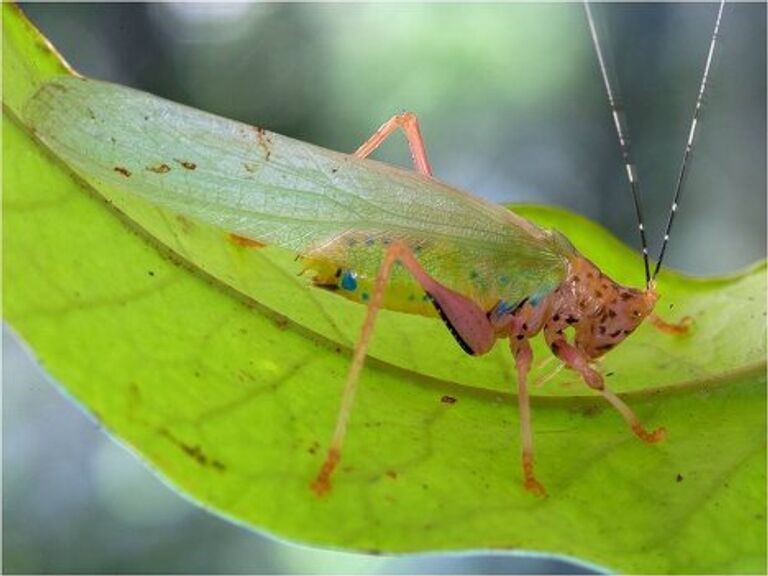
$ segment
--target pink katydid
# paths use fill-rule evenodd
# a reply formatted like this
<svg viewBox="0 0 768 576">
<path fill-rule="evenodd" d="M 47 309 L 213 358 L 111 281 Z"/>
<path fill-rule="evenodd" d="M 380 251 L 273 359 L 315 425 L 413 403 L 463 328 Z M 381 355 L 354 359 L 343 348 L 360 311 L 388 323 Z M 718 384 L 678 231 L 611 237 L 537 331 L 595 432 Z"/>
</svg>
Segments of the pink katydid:
<svg viewBox="0 0 768 576">
<path fill-rule="evenodd" d="M 654 443 L 664 437 L 664 430 L 646 431 L 628 406 L 608 388 L 592 362 L 625 339 L 647 318 L 665 332 L 683 332 L 687 324 L 668 324 L 651 313 L 657 300 L 654 280 L 660 268 L 691 147 L 722 12 L 720 5 L 668 226 L 656 268 L 650 273 L 634 172 L 589 10 L 587 14 L 638 213 L 646 274 L 646 289 L 627 288 L 611 281 L 556 231 L 544 230 L 498 206 L 434 180 L 416 117 L 408 112 L 392 118 L 350 157 L 181 106 L 128 88 L 80 78 L 55 79 L 43 85 L 26 107 L 25 116 L 36 136 L 87 179 L 104 181 L 186 216 L 222 227 L 246 244 L 273 244 L 297 251 L 315 272 L 314 285 L 335 288 L 340 295 L 367 304 L 368 312 L 350 365 L 335 430 L 323 466 L 311 485 L 317 494 L 327 493 L 340 456 L 360 375 L 379 308 L 441 317 L 461 347 L 473 356 L 487 353 L 499 338 L 507 338 L 516 363 L 524 487 L 537 494 L 546 493 L 536 477 L 527 381 L 533 355 L 528 340 L 541 331 L 554 356 L 613 404 L 641 440 Z M 364 159 L 398 128 L 406 133 L 416 173 Z M 150 121 L 154 135 L 150 142 L 144 134 Z M 566 330 L 570 328 L 576 336 L 570 342 Z"/>
</svg>

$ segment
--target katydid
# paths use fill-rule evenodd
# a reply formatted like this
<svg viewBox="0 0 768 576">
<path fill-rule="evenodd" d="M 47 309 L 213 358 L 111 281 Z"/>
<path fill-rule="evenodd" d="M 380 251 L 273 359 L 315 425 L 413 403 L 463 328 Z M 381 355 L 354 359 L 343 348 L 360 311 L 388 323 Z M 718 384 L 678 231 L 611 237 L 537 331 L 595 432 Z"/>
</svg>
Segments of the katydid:
<svg viewBox="0 0 768 576">
<path fill-rule="evenodd" d="M 661 331 L 684 333 L 688 323 L 668 324 L 652 313 L 658 298 L 654 281 L 660 270 L 696 130 L 723 9 L 720 4 L 663 244 L 653 272 L 650 268 L 634 168 L 588 4 L 584 7 L 611 109 L 637 214 L 645 268 L 645 288 L 639 289 L 618 285 L 581 254 L 557 230 L 544 230 L 505 209 L 434 179 L 416 116 L 411 113 L 396 114 L 352 155 L 338 153 L 190 108 L 132 89 L 80 77 L 65 77 L 45 82 L 25 106 L 24 117 L 36 136 L 86 180 L 106 183 L 190 218 L 221 227 L 244 245 L 272 244 L 297 252 L 315 274 L 312 284 L 368 306 L 367 313 L 354 350 L 335 428 L 324 463 L 311 485 L 316 495 L 326 494 L 339 461 L 359 380 L 378 312 L 381 308 L 441 318 L 465 353 L 478 356 L 487 353 L 498 339 L 506 339 L 516 364 L 524 488 L 542 496 L 546 490 L 536 477 L 527 379 L 533 357 L 529 341 L 541 331 L 559 366 L 571 369 L 616 408 L 638 438 L 651 444 L 664 438 L 664 429 L 647 430 L 627 405 L 607 387 L 594 362 L 632 333 L 647 318 Z M 405 133 L 416 171 L 410 171 L 366 159 L 387 137 L 399 129 Z"/>
</svg>

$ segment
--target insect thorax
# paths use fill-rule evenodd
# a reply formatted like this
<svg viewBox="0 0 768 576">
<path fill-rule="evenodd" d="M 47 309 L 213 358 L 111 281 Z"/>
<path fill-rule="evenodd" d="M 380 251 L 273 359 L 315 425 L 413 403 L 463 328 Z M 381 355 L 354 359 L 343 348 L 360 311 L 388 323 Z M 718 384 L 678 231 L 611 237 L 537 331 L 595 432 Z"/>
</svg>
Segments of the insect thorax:
<svg viewBox="0 0 768 576">
<path fill-rule="evenodd" d="M 569 260 L 569 270 L 565 280 L 549 295 L 535 303 L 527 302 L 514 312 L 514 321 L 508 325 L 511 338 L 528 338 L 543 330 L 546 342 L 557 352 L 558 343 L 566 339 L 572 342 L 574 346 L 590 358 L 600 357 L 618 344 L 638 327 L 652 311 L 658 297 L 654 289 L 640 290 L 620 285 L 604 274 L 592 262 L 577 254 Z"/>
</svg>

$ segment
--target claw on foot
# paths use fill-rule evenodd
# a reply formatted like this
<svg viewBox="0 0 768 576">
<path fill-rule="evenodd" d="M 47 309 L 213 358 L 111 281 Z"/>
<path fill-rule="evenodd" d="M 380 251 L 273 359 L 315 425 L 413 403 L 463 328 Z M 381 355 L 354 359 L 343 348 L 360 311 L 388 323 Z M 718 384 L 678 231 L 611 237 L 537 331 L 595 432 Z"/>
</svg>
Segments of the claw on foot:
<svg viewBox="0 0 768 576">
<path fill-rule="evenodd" d="M 638 422 L 631 427 L 633 432 L 641 441 L 648 443 L 655 443 L 664 439 L 666 435 L 666 430 L 663 426 L 651 432 L 649 432 L 642 427 Z"/>
<path fill-rule="evenodd" d="M 542 484 L 537 480 L 533 477 L 526 477 L 524 484 L 525 489 L 533 494 L 538 497 L 542 497 L 543 498 L 547 496 L 546 490 Z"/>
<path fill-rule="evenodd" d="M 692 317 L 688 316 L 683 317 L 678 323 L 673 323 L 667 322 L 662 319 L 656 314 L 652 314 L 649 319 L 654 327 L 663 332 L 680 335 L 688 333 L 693 322 Z"/>
<path fill-rule="evenodd" d="M 330 449 L 321 469 L 317 476 L 311 484 L 310 487 L 317 497 L 322 497 L 329 493 L 331 488 L 331 483 L 330 479 L 333 472 L 340 459 L 340 455 L 338 451 L 333 449 Z"/>
<path fill-rule="evenodd" d="M 534 477 L 534 469 L 533 458 L 531 454 L 523 453 L 523 460 L 524 488 L 528 491 L 539 497 L 546 497 L 547 493 L 545 487 Z"/>
</svg>

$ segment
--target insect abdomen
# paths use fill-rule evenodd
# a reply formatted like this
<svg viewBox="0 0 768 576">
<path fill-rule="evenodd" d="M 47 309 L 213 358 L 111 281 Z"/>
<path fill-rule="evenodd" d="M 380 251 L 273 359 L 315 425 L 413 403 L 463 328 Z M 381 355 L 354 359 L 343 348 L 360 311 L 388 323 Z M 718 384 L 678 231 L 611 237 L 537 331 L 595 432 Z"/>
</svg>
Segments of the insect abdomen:
<svg viewBox="0 0 768 576">
<path fill-rule="evenodd" d="M 342 268 L 327 262 L 313 261 L 309 267 L 317 272 L 312 281 L 315 286 L 329 290 L 349 300 L 363 304 L 367 304 L 373 292 L 374 286 L 374 279 L 347 268 Z M 436 317 L 437 313 L 424 290 L 416 282 L 390 282 L 384 291 L 382 307 L 391 310 L 431 317 Z"/>
</svg>

